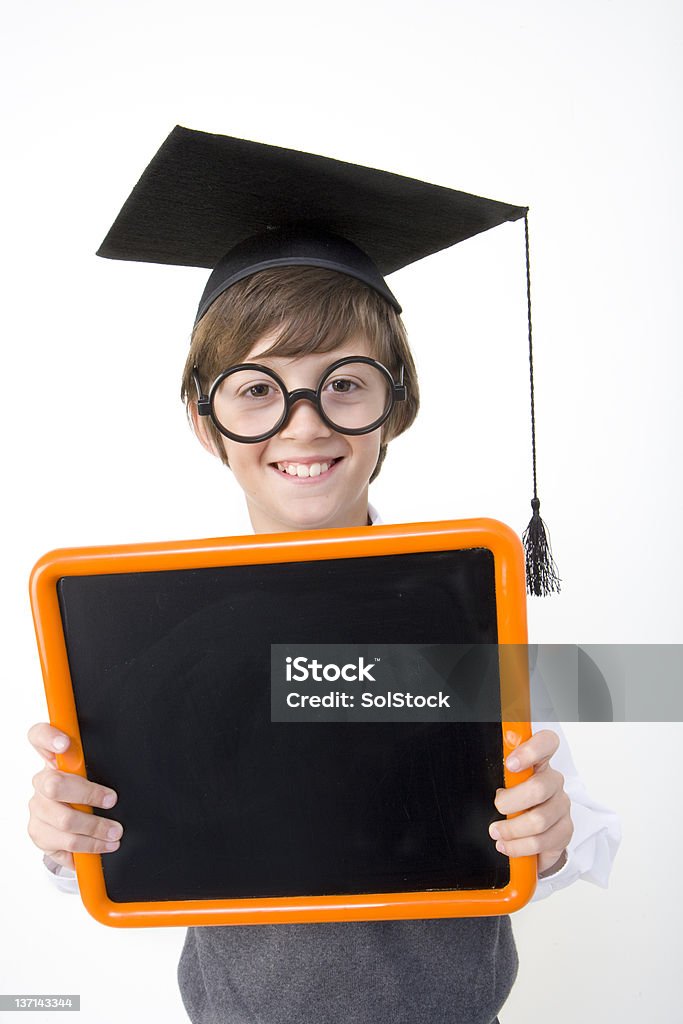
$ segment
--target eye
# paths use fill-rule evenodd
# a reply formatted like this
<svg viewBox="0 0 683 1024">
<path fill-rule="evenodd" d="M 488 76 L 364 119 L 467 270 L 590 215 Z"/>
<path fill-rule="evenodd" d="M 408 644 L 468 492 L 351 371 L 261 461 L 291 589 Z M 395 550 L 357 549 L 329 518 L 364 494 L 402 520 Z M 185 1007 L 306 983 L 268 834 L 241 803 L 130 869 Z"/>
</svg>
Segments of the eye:
<svg viewBox="0 0 683 1024">
<path fill-rule="evenodd" d="M 366 387 L 364 383 L 361 379 L 345 376 L 347 377 L 337 377 L 333 379 L 328 379 L 325 384 L 324 391 L 336 397 L 350 397 Z"/>
<path fill-rule="evenodd" d="M 272 398 L 279 396 L 280 392 L 274 382 L 264 380 L 262 381 L 254 381 L 244 384 L 237 390 L 237 398 L 248 400 L 252 399 L 256 400 L 260 400 Z"/>
<path fill-rule="evenodd" d="M 332 391 L 339 394 L 349 393 L 355 386 L 354 382 L 346 378 L 341 378 L 330 382 L 330 386 Z"/>
</svg>

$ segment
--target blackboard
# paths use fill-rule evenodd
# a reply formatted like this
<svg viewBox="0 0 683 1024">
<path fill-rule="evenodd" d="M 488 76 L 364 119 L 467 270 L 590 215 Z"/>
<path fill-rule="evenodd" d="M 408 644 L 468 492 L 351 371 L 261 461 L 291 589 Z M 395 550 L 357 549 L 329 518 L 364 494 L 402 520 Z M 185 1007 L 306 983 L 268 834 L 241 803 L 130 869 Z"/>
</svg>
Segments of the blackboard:
<svg viewBox="0 0 683 1024">
<path fill-rule="evenodd" d="M 413 644 L 438 656 L 440 645 L 495 645 L 499 638 L 495 554 L 489 547 L 477 547 L 326 558 L 285 561 L 170 568 L 56 575 L 55 587 L 86 774 L 120 794 L 115 810 L 95 812 L 122 821 L 125 836 L 117 853 L 99 858 L 107 900 L 120 907 L 206 902 L 349 898 L 352 903 L 364 894 L 505 892 L 510 886 L 510 861 L 496 851 L 487 828 L 499 815 L 492 802 L 497 788 L 505 785 L 498 675 L 487 674 L 498 721 L 271 721 L 271 645 L 346 644 L 361 652 L 375 645 Z"/>
</svg>

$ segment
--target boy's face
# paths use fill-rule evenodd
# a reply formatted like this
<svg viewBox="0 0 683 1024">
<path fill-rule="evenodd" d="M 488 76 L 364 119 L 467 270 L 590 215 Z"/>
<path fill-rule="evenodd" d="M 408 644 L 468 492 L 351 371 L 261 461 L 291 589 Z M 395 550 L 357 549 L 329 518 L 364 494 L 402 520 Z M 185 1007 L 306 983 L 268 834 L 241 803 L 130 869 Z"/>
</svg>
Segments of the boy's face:
<svg viewBox="0 0 683 1024">
<path fill-rule="evenodd" d="M 312 403 L 302 400 L 294 404 L 290 417 L 279 433 L 264 442 L 245 444 L 221 437 L 233 474 L 244 492 L 251 521 L 256 533 L 359 526 L 367 524 L 368 484 L 378 459 L 381 441 L 381 427 L 366 435 L 352 436 L 338 433 L 324 423 Z M 346 356 L 361 355 L 374 356 L 367 341 L 360 336 L 331 351 L 291 357 L 259 356 L 272 345 L 274 338 L 268 335 L 257 341 L 244 362 L 260 362 L 276 371 L 290 391 L 299 388 L 315 389 L 324 370 L 333 362 Z M 317 464 L 321 471 L 315 475 L 299 476 L 298 467 L 309 467 Z"/>
</svg>

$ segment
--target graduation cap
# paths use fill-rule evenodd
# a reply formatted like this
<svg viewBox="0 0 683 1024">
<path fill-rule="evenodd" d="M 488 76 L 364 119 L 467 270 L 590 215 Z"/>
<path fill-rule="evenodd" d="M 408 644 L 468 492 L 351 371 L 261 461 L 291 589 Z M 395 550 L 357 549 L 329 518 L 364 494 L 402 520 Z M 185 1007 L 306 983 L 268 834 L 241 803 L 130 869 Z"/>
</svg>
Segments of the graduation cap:
<svg viewBox="0 0 683 1024">
<path fill-rule="evenodd" d="M 384 279 L 385 275 L 507 221 L 525 220 L 530 365 L 532 373 L 532 444 L 534 479 L 533 516 L 524 534 L 529 593 L 543 595 L 559 590 L 559 581 L 539 508 L 536 477 L 527 208 L 503 203 L 391 173 L 311 154 L 176 126 L 157 152 L 124 205 L 97 253 L 106 258 L 212 268 L 194 323 L 198 323 L 216 298 L 234 283 L 260 270 L 293 265 L 322 267 L 350 275 L 374 289 L 400 313 L 402 309 Z"/>
</svg>

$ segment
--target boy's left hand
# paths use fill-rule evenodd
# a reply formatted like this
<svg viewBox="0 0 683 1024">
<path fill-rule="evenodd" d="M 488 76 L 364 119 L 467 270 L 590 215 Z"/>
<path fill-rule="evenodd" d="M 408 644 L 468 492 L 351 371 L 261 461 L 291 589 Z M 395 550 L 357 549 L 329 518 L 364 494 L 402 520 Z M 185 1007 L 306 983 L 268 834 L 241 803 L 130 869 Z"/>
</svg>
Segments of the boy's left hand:
<svg viewBox="0 0 683 1024">
<path fill-rule="evenodd" d="M 543 872 L 554 866 L 561 858 L 573 833 L 573 825 L 570 814 L 570 799 L 564 791 L 564 776 L 551 767 L 549 761 L 559 747 L 559 737 L 552 730 L 541 730 L 519 746 L 505 761 L 509 771 L 518 771 L 533 767 L 534 773 L 530 778 L 509 789 L 498 789 L 494 803 L 501 814 L 519 814 L 514 818 L 493 823 L 489 830 L 498 851 L 510 857 L 538 854 L 538 873 Z"/>
</svg>

